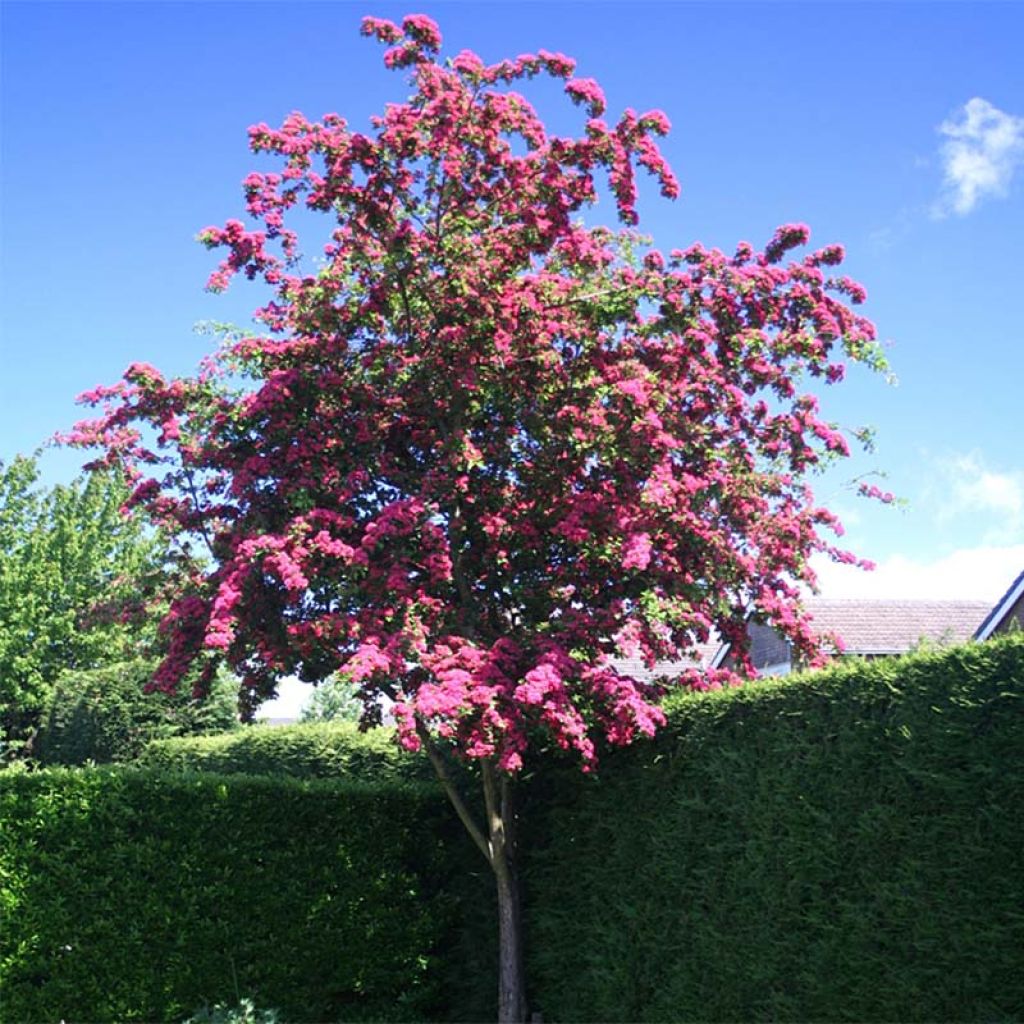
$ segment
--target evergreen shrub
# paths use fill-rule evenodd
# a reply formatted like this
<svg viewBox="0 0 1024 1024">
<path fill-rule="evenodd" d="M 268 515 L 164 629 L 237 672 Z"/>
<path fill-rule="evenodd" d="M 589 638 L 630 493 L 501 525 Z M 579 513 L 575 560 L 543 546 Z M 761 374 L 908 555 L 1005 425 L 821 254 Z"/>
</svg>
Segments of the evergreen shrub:
<svg viewBox="0 0 1024 1024">
<path fill-rule="evenodd" d="M 604 754 L 597 779 L 563 766 L 527 778 L 521 828 L 531 1007 L 550 1021 L 1020 1021 L 1024 1014 L 1024 635 L 889 661 L 841 663 L 827 671 L 668 701 L 669 724 L 655 741 Z M 389 739 L 335 725 L 243 730 L 237 737 L 151 743 L 153 770 L 97 769 L 0 774 L 0 1020 L 181 1020 L 200 1005 L 235 1004 L 241 994 L 295 1022 L 373 1019 L 487 1019 L 494 1006 L 495 920 L 488 871 L 436 787 L 409 782 L 423 763 L 396 750 Z M 226 772 L 244 768 L 280 776 L 197 775 L 186 769 L 200 763 Z M 374 774 L 379 783 L 342 782 L 333 776 Z M 287 773 L 327 776 L 306 781 L 281 777 Z"/>
</svg>

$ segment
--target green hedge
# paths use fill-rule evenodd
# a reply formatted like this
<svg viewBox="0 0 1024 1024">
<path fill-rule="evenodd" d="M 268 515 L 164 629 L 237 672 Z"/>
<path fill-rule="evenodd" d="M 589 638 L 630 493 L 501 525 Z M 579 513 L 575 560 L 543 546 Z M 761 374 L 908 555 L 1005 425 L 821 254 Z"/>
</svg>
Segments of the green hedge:
<svg viewBox="0 0 1024 1024">
<path fill-rule="evenodd" d="M 538 773 L 526 786 L 521 830 L 531 1005 L 549 1021 L 1010 1021 L 1024 1017 L 1024 636 L 892 661 L 845 663 L 825 672 L 671 701 L 669 724 L 656 741 L 605 755 L 596 780 L 562 768 Z M 397 780 L 422 769 L 422 761 L 397 753 L 386 736 L 368 737 L 334 725 L 243 731 L 239 736 L 152 744 L 147 755 L 162 771 L 94 770 L 0 775 L 0 1016 L 1 1020 L 180 1020 L 201 1003 L 234 1003 L 240 995 L 281 1011 L 282 1020 L 485 1019 L 494 1012 L 493 889 L 485 867 L 437 790 Z M 314 775 L 378 773 L 379 785 L 206 775 L 163 769 L 201 763 L 214 768 Z"/>
<path fill-rule="evenodd" d="M 444 1014 L 448 997 L 442 958 L 462 910 L 446 883 L 452 870 L 465 874 L 464 852 L 442 799 L 434 790 L 410 785 L 322 782 L 97 768 L 0 774 L 0 1018 L 8 1024 L 25 1021 L 76 1022 L 181 1021 L 202 1004 L 235 1003 L 240 995 L 277 1010 L 287 1022 L 435 1019 Z"/>
<path fill-rule="evenodd" d="M 433 772 L 425 757 L 410 754 L 397 747 L 391 729 L 377 729 L 363 733 L 353 723 L 333 722 L 274 726 L 256 724 L 228 734 L 203 737 L 185 737 L 151 742 L 141 754 L 140 763 L 150 767 L 173 770 L 194 770 L 207 772 L 285 775 L 308 779 L 345 778 L 373 779 L 379 782 L 406 779 L 433 780 Z"/>
<path fill-rule="evenodd" d="M 657 741 L 608 756 L 597 781 L 556 773 L 533 790 L 528 818 L 527 917 L 532 1003 L 550 1021 L 1004 1021 L 1024 1019 L 1024 636 L 892 661 L 846 663 L 831 670 L 722 693 L 677 698 L 670 704 L 670 724 Z"/>
<path fill-rule="evenodd" d="M 156 665 L 147 659 L 112 664 L 95 669 L 71 672 L 60 677 L 49 700 L 33 750 L 33 757 L 44 765 L 79 765 L 91 761 L 98 763 L 128 761 L 137 757 L 149 741 L 163 737 L 221 732 L 237 728 L 237 681 L 226 675 L 217 680 L 208 699 L 195 701 L 186 694 L 172 696 L 161 692 L 145 693 Z"/>
<path fill-rule="evenodd" d="M 379 728 L 365 733 L 349 721 L 272 726 L 258 723 L 230 734 L 152 741 L 138 760 L 142 766 L 173 772 L 192 771 L 278 776 L 325 780 L 374 780 L 380 783 L 409 781 L 422 783 L 432 792 L 440 794 L 435 774 L 425 755 L 407 753 L 396 744 L 392 728 Z M 485 864 L 444 800 L 441 814 L 452 838 L 449 847 L 459 864 L 449 873 L 449 893 L 456 906 L 470 908 L 462 928 L 448 938 L 444 1008 L 436 1011 L 447 1019 L 477 1021 L 493 1017 L 496 986 L 497 940 L 493 881 Z M 461 782 L 471 805 L 478 801 L 478 785 L 461 764 L 451 760 L 447 768 Z"/>
</svg>

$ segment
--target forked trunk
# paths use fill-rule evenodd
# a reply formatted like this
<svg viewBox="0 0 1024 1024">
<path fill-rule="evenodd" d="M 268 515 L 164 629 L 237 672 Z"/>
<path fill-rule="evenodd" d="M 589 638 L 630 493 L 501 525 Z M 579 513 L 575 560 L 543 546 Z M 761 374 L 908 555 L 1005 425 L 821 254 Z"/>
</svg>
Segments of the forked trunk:
<svg viewBox="0 0 1024 1024">
<path fill-rule="evenodd" d="M 418 734 L 442 785 L 460 819 L 492 869 L 496 883 L 499 931 L 498 1024 L 525 1024 L 527 1013 L 525 974 L 520 908 L 520 894 L 515 861 L 515 820 L 513 784 L 508 775 L 497 771 L 492 762 L 482 761 L 481 768 L 486 814 L 486 829 L 480 827 L 450 776 L 425 726 L 418 722 Z"/>
</svg>

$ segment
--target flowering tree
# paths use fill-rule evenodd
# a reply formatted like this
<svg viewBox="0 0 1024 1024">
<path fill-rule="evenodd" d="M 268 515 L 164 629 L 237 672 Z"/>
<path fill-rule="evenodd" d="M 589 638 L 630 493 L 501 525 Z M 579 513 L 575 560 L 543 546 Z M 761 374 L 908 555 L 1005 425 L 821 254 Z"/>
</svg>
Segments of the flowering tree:
<svg viewBox="0 0 1024 1024">
<path fill-rule="evenodd" d="M 512 784 L 521 767 L 552 741 L 592 768 L 601 742 L 623 744 L 657 729 L 665 685 L 640 683 L 616 670 L 616 657 L 679 658 L 716 630 L 746 664 L 744 620 L 751 613 L 774 625 L 810 660 L 818 648 L 800 607 L 797 583 L 812 582 L 811 552 L 854 561 L 821 536 L 840 527 L 803 482 L 808 472 L 849 449 L 800 382 L 836 383 L 846 358 L 880 364 L 872 325 L 845 306 L 865 297 L 857 283 L 829 273 L 844 255 L 836 245 L 784 262 L 809 236 L 805 226 L 783 226 L 760 253 L 744 242 L 732 256 L 697 245 L 663 255 L 635 235 L 638 168 L 654 176 L 668 199 L 680 191 L 654 140 L 669 129 L 664 114 L 627 112 L 610 124 L 601 90 L 564 56 L 543 51 L 488 66 L 468 51 L 442 63 L 438 28 L 425 16 L 409 16 L 400 25 L 367 17 L 362 31 L 388 44 L 386 66 L 411 69 L 415 93 L 357 132 L 334 114 L 315 124 L 294 113 L 276 130 L 262 123 L 249 130 L 253 151 L 280 157 L 282 169 L 245 178 L 247 208 L 259 231 L 234 220 L 201 232 L 202 242 L 227 254 L 208 284 L 219 291 L 238 273 L 267 282 L 273 297 L 258 313 L 269 335 L 231 340 L 194 378 L 166 381 L 153 367 L 135 364 L 120 383 L 84 396 L 103 412 L 75 429 L 75 443 L 104 447 L 103 461 L 126 465 L 138 483 L 131 500 L 175 532 L 204 537 L 211 557 L 187 578 L 163 625 L 168 652 L 154 682 L 171 689 L 198 663 L 200 689 L 221 658 L 241 675 L 252 703 L 269 696 L 284 674 L 316 682 L 336 672 L 358 685 L 365 723 L 379 722 L 382 699 L 392 701 L 401 744 L 428 752 L 462 821 L 494 872 L 500 905 L 500 1019 L 518 1021 L 526 1016 L 514 859 Z M 585 115 L 580 137 L 552 137 L 513 84 L 540 74 L 554 76 Z M 301 206 L 325 214 L 331 229 L 321 260 L 305 265 L 288 215 Z M 444 770 L 445 749 L 478 768 L 485 812 L 480 820 Z M 622 229 L 587 227 L 577 215 L 597 201 L 601 182 L 609 185 Z M 700 688 L 726 681 L 694 672 L 673 682 Z"/>
</svg>

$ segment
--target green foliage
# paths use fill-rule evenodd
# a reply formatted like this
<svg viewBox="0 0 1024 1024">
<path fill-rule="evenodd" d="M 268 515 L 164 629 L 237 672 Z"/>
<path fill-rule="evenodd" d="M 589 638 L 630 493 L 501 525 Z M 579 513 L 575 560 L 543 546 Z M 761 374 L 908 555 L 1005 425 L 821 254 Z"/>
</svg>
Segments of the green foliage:
<svg viewBox="0 0 1024 1024">
<path fill-rule="evenodd" d="M 31 738 L 57 678 L 63 671 L 87 668 L 135 655 L 153 629 L 139 607 L 140 618 L 133 622 L 121 621 L 129 601 L 137 606 L 159 576 L 163 549 L 158 539 L 148 536 L 137 522 L 125 518 L 119 510 L 130 493 L 118 476 L 93 472 L 71 485 L 40 491 L 35 460 L 18 456 L 8 465 L 0 464 L 0 743 L 8 754 Z"/>
<path fill-rule="evenodd" d="M 290 1022 L 437 1019 L 443 995 L 440 957 L 459 908 L 443 890 L 450 868 L 465 870 L 458 852 L 449 852 L 450 816 L 439 794 L 424 787 L 163 773 L 120 767 L 7 772 L 0 775 L 0 985 L 2 1021 L 181 1021 L 200 1006 L 237 1002 L 240 991 Z"/>
<path fill-rule="evenodd" d="M 279 1019 L 275 1010 L 258 1010 L 250 999 L 241 999 L 236 1007 L 225 1004 L 218 1004 L 211 1008 L 205 1007 L 187 1020 L 184 1024 L 279 1024 Z"/>
<path fill-rule="evenodd" d="M 351 722 L 328 722 L 275 727 L 257 724 L 230 734 L 152 741 L 139 757 L 142 764 L 163 769 L 229 773 L 284 775 L 310 779 L 343 778 L 373 780 L 379 782 L 406 779 L 434 780 L 432 770 L 425 757 L 408 753 L 397 746 L 392 729 L 381 728 L 362 732 Z"/>
<path fill-rule="evenodd" d="M 79 765 L 89 761 L 100 763 L 134 760 L 151 739 L 215 732 L 220 733 L 238 727 L 237 702 L 237 681 L 226 673 L 217 679 L 208 698 L 194 701 L 189 694 L 169 695 L 161 691 L 146 693 L 144 688 L 152 677 L 154 665 L 151 661 L 138 660 L 65 674 L 58 679 L 48 705 L 33 750 L 34 757 L 44 765 Z"/>
<path fill-rule="evenodd" d="M 670 725 L 656 742 L 606 756 L 599 779 L 586 782 L 569 773 L 535 784 L 527 817 L 527 908 L 534 1004 L 549 1020 L 1020 1021 L 1024 988 L 1024 637 L 1011 638 L 896 660 L 840 664 L 829 671 L 717 693 L 676 698 L 670 704 Z"/>
<path fill-rule="evenodd" d="M 357 685 L 339 676 L 333 676 L 317 686 L 300 715 L 300 721 L 307 722 L 340 721 L 358 722 L 363 709 L 363 703 L 359 696 L 359 689 Z"/>
</svg>

